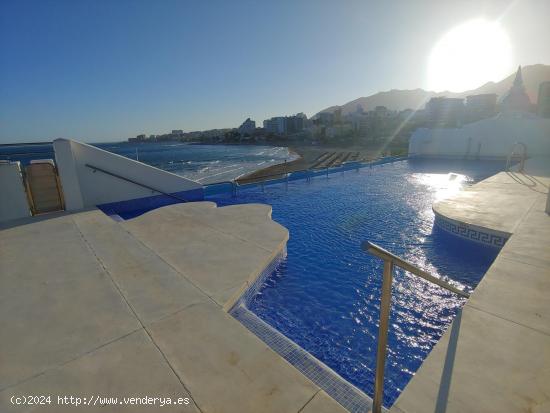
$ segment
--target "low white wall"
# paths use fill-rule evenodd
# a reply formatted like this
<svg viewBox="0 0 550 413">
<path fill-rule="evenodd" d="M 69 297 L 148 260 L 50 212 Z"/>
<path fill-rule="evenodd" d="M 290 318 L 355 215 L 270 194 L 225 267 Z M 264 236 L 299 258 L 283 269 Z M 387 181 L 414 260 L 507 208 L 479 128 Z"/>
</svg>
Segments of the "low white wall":
<svg viewBox="0 0 550 413">
<path fill-rule="evenodd" d="M 516 142 L 526 143 L 528 156 L 537 155 L 550 155 L 550 119 L 541 118 L 528 114 L 501 114 L 492 118 L 465 125 L 461 128 L 435 129 L 419 128 L 412 134 L 409 144 L 409 156 L 456 157 L 465 157 L 474 158 L 478 156 L 482 158 L 504 158 L 508 156 Z"/>
<path fill-rule="evenodd" d="M 6 221 L 19 218 L 27 217 L 31 215 L 24 186 L 19 162 L 0 162 L 0 222 Z"/>
<path fill-rule="evenodd" d="M 89 145 L 66 139 L 56 139 L 53 144 L 67 210 L 75 210 L 106 203 L 122 201 L 155 195 L 159 195 L 159 193 L 106 174 L 86 167 L 86 163 L 167 193 L 201 189 L 202 185 L 188 179 Z"/>
</svg>

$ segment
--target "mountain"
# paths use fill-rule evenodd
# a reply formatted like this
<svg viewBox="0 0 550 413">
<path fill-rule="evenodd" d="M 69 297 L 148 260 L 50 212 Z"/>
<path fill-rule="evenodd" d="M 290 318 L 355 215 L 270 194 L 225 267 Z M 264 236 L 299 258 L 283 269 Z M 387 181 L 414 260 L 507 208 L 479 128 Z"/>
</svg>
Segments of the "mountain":
<svg viewBox="0 0 550 413">
<path fill-rule="evenodd" d="M 419 109 L 423 108 L 425 103 L 432 97 L 439 96 L 456 97 L 463 98 L 469 95 L 489 93 L 496 93 L 500 98 L 508 91 L 512 84 L 515 76 L 515 72 L 499 82 L 489 82 L 476 89 L 457 93 L 447 91 L 438 93 L 421 89 L 407 90 L 400 90 L 394 89 L 389 91 L 377 93 L 367 97 L 361 97 L 346 103 L 341 106 L 332 106 L 319 112 L 332 112 L 341 107 L 343 115 L 356 110 L 358 105 L 362 106 L 365 111 L 374 109 L 377 106 L 384 106 L 392 110 Z M 550 65 L 537 64 L 522 67 L 522 73 L 525 87 L 527 92 L 533 103 L 537 102 L 539 84 L 544 81 L 550 81 Z"/>
</svg>

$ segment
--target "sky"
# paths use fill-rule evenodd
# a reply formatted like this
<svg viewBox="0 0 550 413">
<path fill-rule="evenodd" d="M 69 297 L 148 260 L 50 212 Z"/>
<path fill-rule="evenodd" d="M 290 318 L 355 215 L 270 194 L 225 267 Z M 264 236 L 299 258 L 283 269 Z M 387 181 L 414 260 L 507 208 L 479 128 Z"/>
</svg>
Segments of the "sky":
<svg viewBox="0 0 550 413">
<path fill-rule="evenodd" d="M 44 141 L 62 137 L 92 142 L 125 140 L 138 134 L 162 134 L 178 128 L 187 131 L 238 126 L 248 116 L 260 125 L 265 118 L 302 112 L 310 116 L 327 107 L 385 90 L 427 88 L 434 83 L 429 79 L 430 57 L 435 46 L 452 28 L 474 19 L 497 20 L 509 39 L 511 52 L 509 65 L 550 64 L 550 0 L 369 1 L 279 0 L 264 1 L 120 0 L 38 0 L 0 0 L 0 143 Z"/>
</svg>

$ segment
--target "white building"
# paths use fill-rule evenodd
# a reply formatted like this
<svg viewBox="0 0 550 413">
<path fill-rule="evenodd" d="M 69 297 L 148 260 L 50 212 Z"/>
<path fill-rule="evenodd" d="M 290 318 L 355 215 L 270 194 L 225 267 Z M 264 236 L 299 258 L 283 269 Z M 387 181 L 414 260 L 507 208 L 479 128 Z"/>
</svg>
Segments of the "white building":
<svg viewBox="0 0 550 413">
<path fill-rule="evenodd" d="M 437 128 L 433 129 L 419 128 L 412 134 L 409 144 L 409 156 L 448 157 L 456 158 L 475 159 L 505 158 L 509 155 L 515 143 L 520 142 L 526 144 L 528 155 L 550 155 L 550 119 L 545 119 L 529 113 L 501 113 L 494 117 L 471 123 L 459 128 Z"/>
<path fill-rule="evenodd" d="M 467 159 L 478 159 L 505 158 L 510 155 L 516 143 L 523 143 L 526 147 L 528 156 L 550 155 L 550 119 L 540 117 L 530 113 L 531 103 L 525 92 L 521 75 L 521 68 L 519 68 L 514 82 L 510 90 L 504 97 L 501 104 L 502 112 L 496 116 L 468 124 L 458 128 L 419 128 L 412 135 L 409 142 L 409 156 L 432 157 L 447 157 Z"/>
<path fill-rule="evenodd" d="M 284 117 L 273 117 L 273 118 L 266 120 L 263 121 L 264 129 L 269 133 L 280 134 L 284 134 L 286 130 L 286 118 Z"/>
</svg>

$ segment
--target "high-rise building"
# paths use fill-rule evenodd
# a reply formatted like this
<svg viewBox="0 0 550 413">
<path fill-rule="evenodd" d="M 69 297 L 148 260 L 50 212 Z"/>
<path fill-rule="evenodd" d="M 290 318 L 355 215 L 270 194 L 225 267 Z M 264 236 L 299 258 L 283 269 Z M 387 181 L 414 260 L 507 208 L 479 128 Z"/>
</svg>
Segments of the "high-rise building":
<svg viewBox="0 0 550 413">
<path fill-rule="evenodd" d="M 463 99 L 460 98 L 432 97 L 426 105 L 426 109 L 429 122 L 435 125 L 453 125 L 462 121 L 464 114 L 464 108 Z"/>
<path fill-rule="evenodd" d="M 466 97 L 466 111 L 468 116 L 472 118 L 479 118 L 490 117 L 496 113 L 497 95 L 495 94 L 479 94 L 477 95 L 471 95 Z"/>
<path fill-rule="evenodd" d="M 528 95 L 525 90 L 522 77 L 521 66 L 519 66 L 512 86 L 506 95 L 502 99 L 500 105 L 502 112 L 527 112 L 531 111 L 532 105 Z"/>
<path fill-rule="evenodd" d="M 540 84 L 538 94 L 538 102 L 537 106 L 538 108 L 537 113 L 542 117 L 546 118 L 550 118 L 550 81 L 545 81 Z"/>
<path fill-rule="evenodd" d="M 238 130 L 241 135 L 245 135 L 246 134 L 250 135 L 251 134 L 255 131 L 256 127 L 256 125 L 255 121 L 254 121 L 249 118 L 248 118 L 239 126 Z"/>
<path fill-rule="evenodd" d="M 284 117 L 273 117 L 273 118 L 266 120 L 264 120 L 263 125 L 266 132 L 276 134 L 285 134 L 286 132 L 286 118 Z"/>
</svg>

